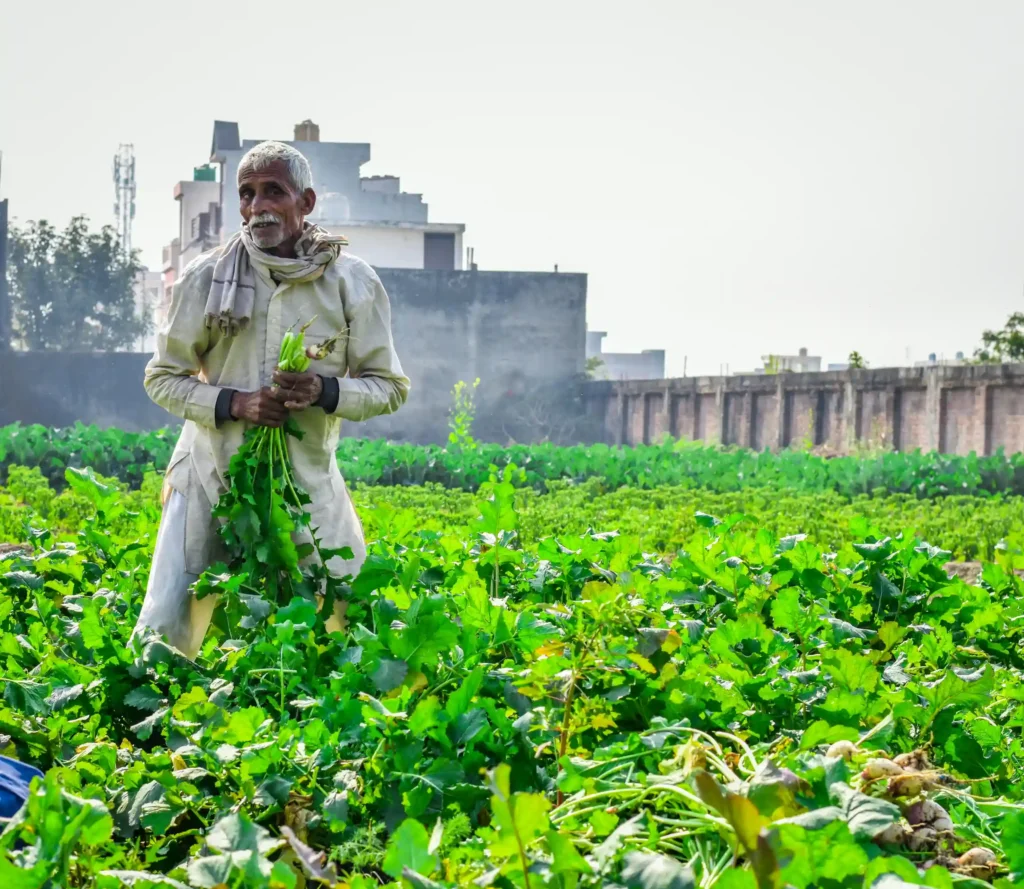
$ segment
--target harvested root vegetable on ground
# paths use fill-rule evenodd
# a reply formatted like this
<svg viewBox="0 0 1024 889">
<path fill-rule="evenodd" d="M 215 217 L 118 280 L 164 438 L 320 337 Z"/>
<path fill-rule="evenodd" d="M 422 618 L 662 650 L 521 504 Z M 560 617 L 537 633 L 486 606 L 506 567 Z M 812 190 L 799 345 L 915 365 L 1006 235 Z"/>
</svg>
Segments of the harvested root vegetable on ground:
<svg viewBox="0 0 1024 889">
<path fill-rule="evenodd" d="M 834 742 L 827 750 L 826 756 L 830 758 L 842 758 L 848 761 L 861 752 L 853 742 L 846 740 Z"/>
<path fill-rule="evenodd" d="M 908 822 L 915 831 L 922 827 L 930 828 L 936 831 L 945 832 L 953 830 L 953 823 L 948 813 L 941 805 L 930 799 L 922 799 L 907 808 L 904 814 Z"/>
</svg>

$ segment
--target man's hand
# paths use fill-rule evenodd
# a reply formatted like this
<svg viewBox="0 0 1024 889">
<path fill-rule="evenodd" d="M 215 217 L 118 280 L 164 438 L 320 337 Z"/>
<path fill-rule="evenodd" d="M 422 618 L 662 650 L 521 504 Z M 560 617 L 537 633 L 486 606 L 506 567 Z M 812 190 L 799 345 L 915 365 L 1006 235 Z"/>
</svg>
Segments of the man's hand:
<svg viewBox="0 0 1024 889">
<path fill-rule="evenodd" d="M 273 380 L 280 387 L 275 391 L 275 396 L 287 410 L 302 410 L 308 408 L 318 400 L 323 390 L 323 379 L 315 372 L 293 373 L 276 370 L 273 376 Z"/>
<path fill-rule="evenodd" d="M 287 417 L 287 410 L 278 397 L 277 392 L 268 386 L 254 392 L 236 392 L 232 395 L 230 411 L 231 415 L 234 419 L 246 420 L 258 426 L 280 427 Z"/>
</svg>

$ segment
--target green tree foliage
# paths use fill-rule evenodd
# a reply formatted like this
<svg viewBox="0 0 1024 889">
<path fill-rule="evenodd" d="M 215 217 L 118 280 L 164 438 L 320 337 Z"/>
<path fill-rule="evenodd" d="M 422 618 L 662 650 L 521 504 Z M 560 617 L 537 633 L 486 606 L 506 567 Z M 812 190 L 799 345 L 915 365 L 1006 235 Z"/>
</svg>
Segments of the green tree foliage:
<svg viewBox="0 0 1024 889">
<path fill-rule="evenodd" d="M 602 379 L 606 371 L 605 363 L 600 356 L 595 355 L 586 359 L 585 368 L 585 374 L 586 378 L 591 380 Z"/>
<path fill-rule="evenodd" d="M 31 350 L 106 351 L 128 347 L 150 329 L 150 319 L 137 315 L 133 285 L 142 268 L 135 254 L 126 255 L 120 246 L 114 229 L 107 225 L 98 231 L 91 231 L 86 216 L 72 218 L 67 228 L 59 233 L 48 221 L 31 222 L 10 232 L 8 276 L 16 344 Z"/>
<path fill-rule="evenodd" d="M 987 330 L 982 333 L 982 346 L 974 352 L 977 361 L 985 363 L 1014 363 L 1024 361 L 1024 313 L 1016 312 L 1011 315 L 1002 329 L 997 331 Z"/>
<path fill-rule="evenodd" d="M 862 369 L 866 367 L 866 363 L 861 355 L 858 351 L 852 351 L 848 357 L 849 369 Z"/>
</svg>

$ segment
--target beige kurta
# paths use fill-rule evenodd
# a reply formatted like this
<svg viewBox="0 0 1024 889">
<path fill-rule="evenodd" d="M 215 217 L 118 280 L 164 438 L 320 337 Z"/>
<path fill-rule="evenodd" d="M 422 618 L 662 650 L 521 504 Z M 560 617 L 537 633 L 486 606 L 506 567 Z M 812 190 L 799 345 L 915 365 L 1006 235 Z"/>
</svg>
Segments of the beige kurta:
<svg viewBox="0 0 1024 889">
<path fill-rule="evenodd" d="M 342 330 L 339 346 L 325 360 L 312 362 L 310 370 L 339 379 L 339 402 L 332 415 L 315 406 L 292 414 L 304 438 L 287 437 L 296 478 L 310 495 L 311 524 L 325 547 L 351 546 L 355 558 L 350 562 L 333 561 L 329 566 L 338 576 L 357 571 L 365 556 L 362 530 L 334 456 L 342 419 L 360 421 L 399 409 L 410 389 L 392 342 L 389 299 L 375 271 L 360 259 L 343 253 L 316 282 L 276 285 L 264 268 L 254 262 L 257 281 L 254 308 L 249 325 L 232 338 L 205 326 L 205 305 L 219 248 L 191 262 L 173 289 L 167 324 L 159 333 L 155 353 L 145 371 L 145 389 L 154 402 L 186 421 L 166 473 L 167 486 L 186 496 L 185 563 L 189 573 L 199 574 L 220 556 L 220 543 L 210 511 L 226 487 L 227 468 L 249 424 L 231 419 L 216 428 L 215 407 L 222 388 L 252 391 L 271 384 L 284 332 L 317 317 L 305 335 L 307 344 L 314 345 Z"/>
</svg>

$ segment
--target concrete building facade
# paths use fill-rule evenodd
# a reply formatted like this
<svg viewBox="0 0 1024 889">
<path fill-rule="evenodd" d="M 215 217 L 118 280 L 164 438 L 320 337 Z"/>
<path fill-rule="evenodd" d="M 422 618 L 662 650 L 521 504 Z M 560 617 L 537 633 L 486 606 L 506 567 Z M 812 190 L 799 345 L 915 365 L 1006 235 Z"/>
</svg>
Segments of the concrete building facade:
<svg viewBox="0 0 1024 889">
<path fill-rule="evenodd" d="M 592 378 L 598 380 L 646 380 L 663 379 L 665 375 L 665 350 L 646 350 L 636 353 L 617 353 L 603 351 L 603 341 L 607 334 L 603 331 L 593 331 L 587 330 L 586 359 L 595 361 L 590 374 Z"/>
<path fill-rule="evenodd" d="M 344 236 L 349 240 L 349 251 L 376 267 L 448 270 L 463 269 L 465 224 L 432 222 L 422 195 L 403 192 L 398 176 L 362 176 L 361 169 L 372 157 L 369 143 L 321 142 L 319 126 L 308 120 L 296 125 L 291 143 L 309 159 L 313 175 L 313 187 L 317 194 L 317 205 L 309 220 Z M 217 203 L 221 209 L 215 234 L 218 244 L 239 230 L 241 222 L 237 209 L 235 185 L 239 163 L 246 152 L 264 139 L 242 139 L 236 122 L 215 121 L 209 162 L 217 168 Z"/>
<path fill-rule="evenodd" d="M 452 389 L 457 382 L 478 380 L 475 429 L 483 440 L 575 440 L 593 437 L 577 425 L 583 415 L 580 384 L 583 379 L 587 280 L 583 274 L 402 269 L 379 269 L 392 305 L 392 326 L 396 348 L 412 386 L 408 403 L 394 415 L 379 417 L 365 423 L 344 423 L 344 435 L 385 437 L 414 442 L 445 442 Z M 141 384 L 148 354 L 15 352 L 0 354 L 0 372 L 25 383 L 0 390 L 0 425 L 16 422 L 66 426 L 78 421 L 133 430 L 148 429 L 175 424 L 176 420 L 149 400 Z"/>
</svg>

